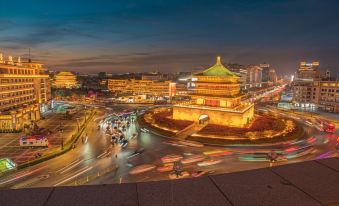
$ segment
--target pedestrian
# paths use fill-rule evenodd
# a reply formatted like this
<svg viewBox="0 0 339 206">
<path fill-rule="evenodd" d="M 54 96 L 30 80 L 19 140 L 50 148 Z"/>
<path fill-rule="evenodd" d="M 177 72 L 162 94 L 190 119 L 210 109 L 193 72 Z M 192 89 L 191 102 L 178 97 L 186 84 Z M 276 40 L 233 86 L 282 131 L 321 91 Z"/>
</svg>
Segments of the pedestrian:
<svg viewBox="0 0 339 206">
<path fill-rule="evenodd" d="M 118 157 L 117 153 L 115 156 L 116 160 Z"/>
</svg>

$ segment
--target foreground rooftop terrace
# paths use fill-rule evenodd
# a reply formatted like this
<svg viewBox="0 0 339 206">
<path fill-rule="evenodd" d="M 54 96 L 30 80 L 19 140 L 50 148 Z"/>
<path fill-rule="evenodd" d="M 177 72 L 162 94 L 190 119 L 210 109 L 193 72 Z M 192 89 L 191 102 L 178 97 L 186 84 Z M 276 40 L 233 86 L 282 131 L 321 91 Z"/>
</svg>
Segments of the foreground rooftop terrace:
<svg viewBox="0 0 339 206">
<path fill-rule="evenodd" d="M 146 206 L 159 206 L 163 205 L 170 206 L 217 206 L 221 205 L 232 206 L 254 205 L 267 206 L 295 206 L 322 206 L 339 205 L 339 157 L 326 159 L 317 160 L 268 168 L 225 174 L 208 176 L 200 178 L 169 181 L 146 182 L 138 183 L 107 185 L 101 185 L 70 187 L 39 188 L 31 189 L 7 190 L 0 190 L 0 206 L 32 206 L 77 205 L 86 206 L 93 205 L 102 206 L 106 205 L 119 206 L 135 206 L 139 205 Z"/>
</svg>

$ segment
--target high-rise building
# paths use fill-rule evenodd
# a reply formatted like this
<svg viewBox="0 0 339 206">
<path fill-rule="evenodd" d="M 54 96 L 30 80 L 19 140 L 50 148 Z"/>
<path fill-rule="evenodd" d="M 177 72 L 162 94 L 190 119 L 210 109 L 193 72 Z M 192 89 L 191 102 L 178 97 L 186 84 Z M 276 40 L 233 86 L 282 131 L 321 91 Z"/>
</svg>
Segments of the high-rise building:
<svg viewBox="0 0 339 206">
<path fill-rule="evenodd" d="M 270 69 L 270 65 L 265 63 L 266 64 L 260 64 L 259 66 L 262 70 L 262 82 L 265 83 L 269 82 L 270 80 L 269 75 Z"/>
<path fill-rule="evenodd" d="M 275 83 L 279 80 L 278 79 L 275 69 L 270 69 L 269 72 L 268 76 L 269 78 L 269 82 Z"/>
<path fill-rule="evenodd" d="M 247 67 L 243 65 L 237 64 L 228 64 L 227 66 L 230 70 L 231 71 L 238 75 L 240 77 L 239 80 L 240 85 L 241 89 L 248 89 L 247 87 L 248 71 Z"/>
<path fill-rule="evenodd" d="M 295 76 L 294 80 L 292 84 L 293 94 L 293 101 L 295 106 L 298 107 L 304 108 L 310 110 L 315 110 L 317 106 L 313 103 L 312 98 L 316 98 L 312 95 L 313 86 L 314 78 L 315 80 L 317 70 L 319 66 L 319 62 L 308 63 L 306 62 L 300 62 L 299 67 L 295 75 Z"/>
<path fill-rule="evenodd" d="M 247 69 L 248 70 L 247 75 L 247 81 L 248 88 L 257 87 L 261 87 L 262 85 L 262 68 L 258 67 L 260 66 L 253 65 L 249 65 Z"/>
<path fill-rule="evenodd" d="M 319 62 L 316 61 L 311 63 L 305 62 L 300 62 L 299 67 L 296 73 L 296 80 L 299 79 L 301 80 L 306 79 L 311 79 L 315 78 L 316 74 L 317 71 L 319 66 Z"/>
<path fill-rule="evenodd" d="M 51 96 L 49 76 L 45 74 L 45 70 L 41 64 L 30 61 L 26 62 L 21 62 L 20 56 L 16 61 L 9 55 L 7 62 L 4 58 L 2 54 L 0 54 L 0 131 L 16 131 L 22 129 L 25 124 L 40 119 L 41 113 L 47 111 L 50 105 Z"/>
</svg>

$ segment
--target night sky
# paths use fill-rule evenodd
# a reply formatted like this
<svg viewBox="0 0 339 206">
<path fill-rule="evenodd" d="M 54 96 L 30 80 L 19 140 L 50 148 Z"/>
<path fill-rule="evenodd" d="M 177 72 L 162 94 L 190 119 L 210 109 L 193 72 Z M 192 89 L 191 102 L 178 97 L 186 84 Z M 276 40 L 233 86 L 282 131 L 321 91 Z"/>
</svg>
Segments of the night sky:
<svg viewBox="0 0 339 206">
<path fill-rule="evenodd" d="M 155 71 L 167 72 L 188 71 L 194 68 L 205 68 L 214 64 L 216 55 L 221 55 L 223 63 L 257 64 L 265 62 L 269 63 L 281 74 L 294 72 L 301 60 L 309 61 L 320 60 L 321 69 L 330 69 L 336 74 L 339 70 L 339 1 L 335 0 L 256 1 L 178 0 L 142 0 L 138 1 L 120 0 L 109 1 L 99 0 L 95 1 L 79 0 L 54 0 L 0 0 L 0 51 L 7 55 L 26 57 L 30 47 L 33 60 L 42 62 L 50 69 L 95 73 L 99 71 L 116 72 Z"/>
</svg>

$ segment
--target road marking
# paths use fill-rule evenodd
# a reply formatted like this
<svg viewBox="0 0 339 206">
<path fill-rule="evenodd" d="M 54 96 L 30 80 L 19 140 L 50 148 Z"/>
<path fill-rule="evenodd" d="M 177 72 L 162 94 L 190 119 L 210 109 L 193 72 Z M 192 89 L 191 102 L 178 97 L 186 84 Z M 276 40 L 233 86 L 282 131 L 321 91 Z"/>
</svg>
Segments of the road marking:
<svg viewBox="0 0 339 206">
<path fill-rule="evenodd" d="M 98 156 L 96 157 L 99 159 L 104 156 L 109 154 L 108 153 L 106 150 L 105 152 L 104 152 Z"/>
<path fill-rule="evenodd" d="M 68 165 L 62 168 L 55 172 L 63 174 L 62 173 L 65 171 L 62 171 L 67 169 L 67 172 L 70 168 L 68 167 L 72 167 L 72 168 L 82 162 L 79 161 L 81 160 L 79 159 L 76 160 L 72 162 Z"/>
<path fill-rule="evenodd" d="M 75 164 L 74 164 L 63 171 L 59 173 L 62 174 L 72 169 L 83 162 L 85 161 L 83 160 L 80 161 Z"/>
<path fill-rule="evenodd" d="M 50 175 L 40 175 L 40 176 L 28 179 L 28 180 L 21 183 L 15 185 L 10 188 L 12 189 L 17 189 L 22 188 L 29 187 L 39 182 L 48 178 L 49 178 Z"/>
<path fill-rule="evenodd" d="M 139 181 L 144 181 L 150 178 L 150 176 L 149 178 L 148 176 L 144 178 Z"/>
<path fill-rule="evenodd" d="M 12 142 L 18 140 L 16 138 L 6 144 L 0 147 L 0 149 L 1 149 L 12 143 Z"/>
<path fill-rule="evenodd" d="M 30 175 L 38 171 L 43 169 L 44 168 L 48 166 L 44 166 L 39 168 L 38 168 L 34 170 L 29 171 L 29 170 L 19 174 L 20 175 L 17 175 L 14 177 L 10 179 L 0 182 L 0 185 L 12 182 L 18 180 L 22 178 Z"/>
<path fill-rule="evenodd" d="M 54 185 L 55 186 L 57 186 L 67 182 L 83 174 L 92 169 L 93 169 L 92 165 L 91 167 L 86 166 L 86 167 L 80 170 L 79 173 L 76 174 L 68 178 L 67 178 L 60 182 Z"/>
</svg>

